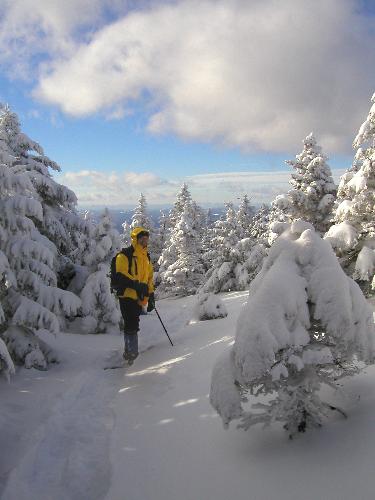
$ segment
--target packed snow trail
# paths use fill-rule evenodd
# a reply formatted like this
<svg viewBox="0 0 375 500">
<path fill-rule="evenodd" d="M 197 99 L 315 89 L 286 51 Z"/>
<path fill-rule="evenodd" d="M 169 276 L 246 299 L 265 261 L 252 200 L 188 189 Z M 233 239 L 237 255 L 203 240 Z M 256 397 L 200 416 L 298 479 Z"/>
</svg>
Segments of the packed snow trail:
<svg viewBox="0 0 375 500">
<path fill-rule="evenodd" d="M 1 383 L 0 434 L 1 500 L 192 500 L 291 500 L 373 500 L 375 488 L 373 469 L 375 450 L 374 418 L 375 412 L 375 369 L 345 382 L 345 400 L 339 393 L 330 400 L 349 412 L 347 421 L 334 412 L 321 429 L 288 441 L 286 432 L 276 425 L 263 431 L 258 425 L 245 433 L 232 426 L 224 432 L 220 419 L 209 405 L 208 396 L 212 366 L 216 359 L 232 342 L 237 318 L 247 292 L 222 294 L 228 313 L 228 318 L 188 324 L 193 298 L 159 301 L 158 309 L 175 345 L 171 346 L 154 313 L 142 318 L 141 354 L 132 367 L 116 370 L 103 370 L 111 351 L 122 346 L 120 335 L 62 335 L 58 341 L 63 362 L 46 373 L 22 369 L 9 384 Z"/>
<path fill-rule="evenodd" d="M 52 367 L 48 372 L 20 369 L 9 385 L 2 379 L 1 384 L 0 433 L 0 486 L 0 497 L 4 500 L 77 500 L 88 499 L 93 500 L 102 498 L 109 487 L 110 475 L 109 446 L 110 433 L 113 427 L 113 413 L 110 403 L 121 387 L 121 381 L 102 370 L 109 364 L 114 351 L 121 352 L 123 345 L 122 335 L 90 335 L 62 334 L 55 337 L 48 335 L 45 339 L 58 353 L 62 363 Z M 164 343 L 167 339 L 157 318 L 149 315 L 142 319 L 144 333 L 140 340 L 140 350 L 146 352 L 156 343 Z M 175 300 L 169 308 L 167 303 L 165 312 L 168 318 L 168 308 L 173 313 L 167 324 L 176 332 L 189 320 L 191 310 L 187 306 L 191 298 L 180 304 L 176 315 Z"/>
<path fill-rule="evenodd" d="M 24 429 L 17 430 L 29 434 L 26 438 L 21 436 L 25 442 L 19 444 L 15 435 L 13 436 L 16 452 L 13 458 L 14 466 L 1 497 L 3 500 L 84 499 L 101 499 L 109 486 L 110 466 L 108 461 L 109 441 L 109 434 L 113 424 L 113 417 L 109 404 L 116 391 L 116 387 L 110 387 L 102 375 L 99 365 L 104 354 L 102 341 L 92 352 L 87 348 L 87 359 L 77 358 L 79 365 L 74 367 L 68 362 L 73 371 L 60 373 L 61 366 L 48 373 L 36 373 L 32 370 L 31 377 L 35 376 L 34 381 L 25 391 L 33 398 L 33 393 L 39 392 L 36 404 L 33 408 L 34 419 L 29 420 L 30 411 L 23 411 L 23 419 Z M 46 381 L 45 393 L 38 382 Z"/>
</svg>

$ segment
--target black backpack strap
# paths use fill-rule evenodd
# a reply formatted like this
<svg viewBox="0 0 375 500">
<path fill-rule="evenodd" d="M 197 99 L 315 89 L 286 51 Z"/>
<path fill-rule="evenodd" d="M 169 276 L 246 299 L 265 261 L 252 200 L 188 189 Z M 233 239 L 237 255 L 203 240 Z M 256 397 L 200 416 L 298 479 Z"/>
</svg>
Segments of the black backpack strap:
<svg viewBox="0 0 375 500">
<path fill-rule="evenodd" d="M 127 257 L 128 261 L 128 272 L 131 276 L 132 275 L 131 271 L 131 267 L 134 251 L 134 247 L 131 245 L 127 247 L 122 249 L 121 252 L 122 253 Z M 135 259 L 136 275 L 137 273 L 137 264 Z"/>
<path fill-rule="evenodd" d="M 125 288 L 134 288 L 134 280 L 126 276 L 119 272 L 115 272 L 116 266 L 115 268 L 116 264 L 114 264 L 114 272 L 116 276 L 116 285 L 114 287 L 119 295 L 123 295 Z M 132 275 L 131 271 L 131 267 L 134 250 L 133 246 L 128 246 L 130 247 L 123 248 L 116 254 L 115 259 L 121 253 L 127 257 L 128 261 L 128 274 Z M 137 266 L 136 271 L 137 273 Z M 136 259 L 135 262 L 136 265 Z"/>
</svg>

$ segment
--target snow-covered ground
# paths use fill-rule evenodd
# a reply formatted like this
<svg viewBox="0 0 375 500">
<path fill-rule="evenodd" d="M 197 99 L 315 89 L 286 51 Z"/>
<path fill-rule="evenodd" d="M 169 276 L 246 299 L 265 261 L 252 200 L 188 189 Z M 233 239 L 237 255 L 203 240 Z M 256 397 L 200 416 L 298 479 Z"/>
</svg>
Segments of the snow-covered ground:
<svg viewBox="0 0 375 500">
<path fill-rule="evenodd" d="M 289 441 L 286 432 L 277 426 L 264 430 L 257 426 L 244 433 L 233 426 L 226 432 L 208 400 L 211 372 L 214 361 L 233 340 L 236 319 L 248 293 L 236 292 L 221 295 L 229 314 L 226 318 L 189 324 L 194 298 L 158 301 L 158 309 L 175 344 L 171 347 L 154 312 L 142 318 L 141 355 L 132 367 L 105 371 L 116 350 L 122 349 L 122 337 L 118 335 L 95 335 L 62 334 L 51 341 L 61 357 L 61 363 L 44 372 L 20 369 L 9 385 L 4 379 L 0 383 L 1 398 L 0 419 L 0 497 L 4 500 L 227 500 L 234 497 L 238 500 L 374 500 L 375 478 L 373 471 L 375 460 L 375 368 L 344 382 L 341 392 L 331 393 L 331 401 L 342 406 L 349 413 L 347 421 L 335 411 L 322 428 Z"/>
</svg>

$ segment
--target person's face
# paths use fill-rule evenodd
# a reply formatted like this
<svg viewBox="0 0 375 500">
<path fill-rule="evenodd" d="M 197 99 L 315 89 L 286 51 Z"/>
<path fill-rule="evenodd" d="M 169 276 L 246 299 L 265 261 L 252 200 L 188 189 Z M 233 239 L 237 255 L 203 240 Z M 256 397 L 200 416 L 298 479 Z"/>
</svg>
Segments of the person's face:
<svg viewBox="0 0 375 500">
<path fill-rule="evenodd" d="M 139 238 L 138 237 L 138 242 L 143 248 L 147 247 L 149 239 L 149 236 L 144 235 Z"/>
</svg>

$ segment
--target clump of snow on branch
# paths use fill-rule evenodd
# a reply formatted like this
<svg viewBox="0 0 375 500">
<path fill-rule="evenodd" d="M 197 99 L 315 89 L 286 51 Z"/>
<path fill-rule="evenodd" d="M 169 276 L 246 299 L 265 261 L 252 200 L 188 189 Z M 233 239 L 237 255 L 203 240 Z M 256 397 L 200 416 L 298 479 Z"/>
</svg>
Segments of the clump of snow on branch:
<svg viewBox="0 0 375 500">
<path fill-rule="evenodd" d="M 329 404 L 320 400 L 318 391 L 322 384 L 332 385 L 337 378 L 355 373 L 359 368 L 359 362 L 372 363 L 374 355 L 374 325 L 372 311 L 357 284 L 343 272 L 329 244 L 320 238 L 310 224 L 298 221 L 280 236 L 271 248 L 262 270 L 250 286 L 249 299 L 238 320 L 235 343 L 216 364 L 213 371 L 210 397 L 211 403 L 222 417 L 225 425 L 235 419 L 240 419 L 240 426 L 246 429 L 257 422 L 267 425 L 277 421 L 283 423 L 290 435 L 321 424 L 323 418 L 331 408 Z M 244 410 L 241 403 L 247 394 L 256 395 L 273 395 L 268 403 L 256 405 L 251 411 Z"/>
<path fill-rule="evenodd" d="M 12 357 L 18 364 L 22 364 L 27 368 L 35 368 L 41 370 L 46 370 L 49 363 L 54 362 L 57 360 L 56 356 L 46 343 L 36 336 L 31 329 L 28 328 L 21 325 L 10 325 L 3 334 L 3 336 L 7 344 L 8 349 Z"/>
</svg>

